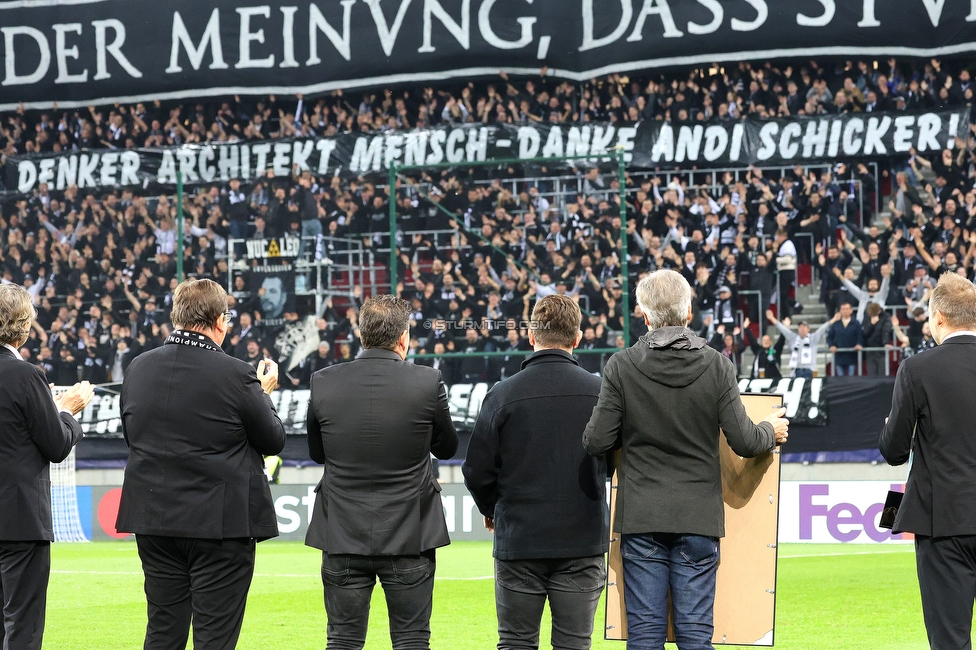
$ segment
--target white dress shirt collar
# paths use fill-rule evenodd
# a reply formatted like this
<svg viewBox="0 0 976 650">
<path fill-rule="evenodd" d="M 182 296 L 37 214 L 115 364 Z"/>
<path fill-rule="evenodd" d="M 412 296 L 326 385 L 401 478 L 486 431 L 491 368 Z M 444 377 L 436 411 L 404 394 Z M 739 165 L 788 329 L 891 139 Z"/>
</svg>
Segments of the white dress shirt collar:
<svg viewBox="0 0 976 650">
<path fill-rule="evenodd" d="M 23 358 L 20 353 L 18 349 L 10 345 L 5 343 L 3 346 L 4 347 L 12 352 L 13 352 L 17 359 L 23 360 Z"/>
<path fill-rule="evenodd" d="M 961 330 L 952 333 L 948 335 L 943 339 L 943 343 L 951 338 L 961 336 L 969 336 L 976 337 L 976 331 L 968 330 Z"/>
</svg>

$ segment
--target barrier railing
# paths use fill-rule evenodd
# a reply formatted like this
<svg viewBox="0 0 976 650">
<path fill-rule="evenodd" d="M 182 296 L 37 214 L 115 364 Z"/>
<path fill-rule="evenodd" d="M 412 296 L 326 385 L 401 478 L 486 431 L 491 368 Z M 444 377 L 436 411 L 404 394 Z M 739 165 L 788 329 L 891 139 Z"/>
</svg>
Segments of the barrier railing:
<svg viewBox="0 0 976 650">
<path fill-rule="evenodd" d="M 905 355 L 906 348 L 895 346 L 876 347 L 836 348 L 825 352 L 826 364 L 829 369 L 828 376 L 850 376 L 848 372 L 838 373 L 838 366 L 840 365 L 849 370 L 852 366 L 854 370 L 853 376 L 892 376 Z M 856 364 L 837 364 L 837 354 L 856 354 Z"/>
<path fill-rule="evenodd" d="M 228 239 L 228 252 L 227 291 L 236 295 L 235 278 L 239 275 L 246 273 L 252 264 L 262 265 L 291 264 L 295 275 L 295 295 L 315 296 L 315 314 L 323 313 L 323 300 L 328 296 L 337 295 L 353 297 L 353 288 L 358 285 L 368 294 L 380 286 L 376 278 L 377 267 L 372 252 L 365 248 L 361 239 L 317 235 L 291 238 L 268 238 L 283 243 L 284 250 L 276 243 L 277 254 L 272 255 L 266 251 L 248 250 L 248 246 L 257 246 L 256 242 L 268 241 L 251 239 Z M 293 254 L 295 244 L 289 244 L 298 239 L 297 254 Z"/>
</svg>

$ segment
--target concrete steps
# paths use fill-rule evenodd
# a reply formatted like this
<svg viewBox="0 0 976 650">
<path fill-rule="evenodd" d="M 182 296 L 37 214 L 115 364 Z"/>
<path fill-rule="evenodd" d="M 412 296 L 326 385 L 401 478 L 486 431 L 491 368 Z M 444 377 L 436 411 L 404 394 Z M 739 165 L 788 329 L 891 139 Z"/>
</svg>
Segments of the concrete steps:
<svg viewBox="0 0 976 650">
<path fill-rule="evenodd" d="M 811 285 L 803 287 L 796 287 L 796 299 L 803 307 L 803 311 L 792 319 L 792 327 L 795 332 L 795 324 L 801 320 L 806 321 L 812 330 L 816 330 L 829 319 L 826 306 L 819 301 L 820 287 L 820 280 L 815 275 Z M 825 336 L 822 340 L 818 353 L 817 376 L 822 377 L 826 376 L 827 345 Z M 744 376 L 748 376 L 751 372 L 754 356 L 751 350 L 747 349 L 743 354 L 742 371 Z M 780 336 L 778 330 L 767 322 L 763 323 L 766 333 L 771 335 L 775 343 Z M 789 353 L 784 349 L 781 370 L 784 376 L 789 376 Z M 877 215 L 874 224 L 884 229 L 884 218 L 891 216 L 890 212 L 884 211 Z M 860 259 L 856 256 L 852 265 L 856 272 L 860 272 L 861 264 Z M 924 194 L 924 190 L 919 189 L 920 193 Z"/>
</svg>

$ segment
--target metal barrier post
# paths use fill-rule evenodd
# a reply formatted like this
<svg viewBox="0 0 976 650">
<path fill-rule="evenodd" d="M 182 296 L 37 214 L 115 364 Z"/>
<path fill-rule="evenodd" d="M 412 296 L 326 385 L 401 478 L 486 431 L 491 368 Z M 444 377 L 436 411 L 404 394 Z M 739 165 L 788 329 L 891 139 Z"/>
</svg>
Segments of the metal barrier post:
<svg viewBox="0 0 976 650">
<path fill-rule="evenodd" d="M 397 296 L 397 277 L 396 234 L 396 181 L 398 165 L 394 162 L 390 165 L 389 172 L 389 212 L 390 244 L 390 295 Z"/>
<path fill-rule="evenodd" d="M 618 190 L 619 196 L 619 210 L 621 221 L 620 243 L 621 253 L 622 293 L 621 318 L 625 348 L 630 348 L 630 321 L 631 317 L 629 295 L 629 257 L 628 250 L 629 240 L 626 200 L 626 180 L 625 159 L 623 150 L 617 150 L 617 156 L 619 184 Z"/>
<path fill-rule="evenodd" d="M 176 228 L 177 234 L 176 245 L 176 278 L 178 283 L 182 283 L 184 279 L 184 247 L 183 236 L 184 220 L 183 197 L 184 193 L 183 186 L 183 176 L 181 171 L 176 171 L 176 177 L 177 185 L 176 189 L 177 193 L 177 224 Z"/>
</svg>

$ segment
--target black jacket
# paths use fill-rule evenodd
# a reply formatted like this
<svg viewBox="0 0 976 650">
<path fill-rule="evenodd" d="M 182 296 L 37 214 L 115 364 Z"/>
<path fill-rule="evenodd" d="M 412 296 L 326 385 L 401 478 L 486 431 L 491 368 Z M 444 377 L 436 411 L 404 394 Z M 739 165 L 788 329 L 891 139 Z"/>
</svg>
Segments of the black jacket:
<svg viewBox="0 0 976 650">
<path fill-rule="evenodd" d="M 584 444 L 592 455 L 602 455 L 616 448 L 623 448 L 618 473 L 616 531 L 627 534 L 654 533 L 695 534 L 716 537 L 724 536 L 724 511 L 719 446 L 720 427 L 733 451 L 743 457 L 753 457 L 774 447 L 774 430 L 770 423 L 753 424 L 742 404 L 732 363 L 684 327 L 664 327 L 648 333 L 633 346 L 614 355 L 604 369 L 600 398 L 584 433 Z"/>
<path fill-rule="evenodd" d="M 263 391 L 253 367 L 222 352 L 168 343 L 134 359 L 124 377 L 120 404 L 123 432 L 129 451 L 117 524 L 118 531 L 149 535 L 213 539 L 246 538 L 267 539 L 278 535 L 276 516 L 261 456 L 280 453 L 285 443 L 285 430 L 269 398 Z"/>
<path fill-rule="evenodd" d="M 323 477 L 315 490 L 317 494 L 305 544 L 332 554 L 349 554 L 375 556 L 415 555 L 450 543 L 440 496 L 440 486 L 433 473 L 430 455 L 449 460 L 457 450 L 458 440 L 440 371 L 403 361 L 396 352 L 375 348 L 365 350 L 358 359 L 313 373 L 307 422 L 310 459 L 326 465 Z"/>
<path fill-rule="evenodd" d="M 782 353 L 785 343 L 786 337 L 780 336 L 774 345 L 769 349 L 764 349 L 759 341 L 755 339 L 750 328 L 744 328 L 745 339 L 754 354 L 754 360 L 750 375 L 751 379 L 759 378 L 761 373 L 763 378 L 776 379 L 781 379 L 782 375 L 780 370 Z"/>
<path fill-rule="evenodd" d="M 495 519 L 494 556 L 502 560 L 585 557 L 604 554 L 608 545 L 606 489 L 606 462 L 588 455 L 579 441 L 599 396 L 601 380 L 579 367 L 572 355 L 555 349 L 535 352 L 523 362 L 521 372 L 493 386 L 483 402 L 462 469 L 466 485 L 482 514 Z"/>
<path fill-rule="evenodd" d="M 0 541 L 54 541 L 51 501 L 50 463 L 63 461 L 82 436 L 81 425 L 68 413 L 59 413 L 42 370 L 20 358 L 4 347 L 0 347 Z"/>
<path fill-rule="evenodd" d="M 938 347 L 906 359 L 899 366 L 893 391 L 891 412 L 881 435 L 880 451 L 890 465 L 901 465 L 907 461 L 912 450 L 914 455 L 904 497 L 895 521 L 894 531 L 937 537 L 976 535 L 976 432 L 976 410 L 973 406 L 972 388 L 976 383 L 976 336 L 960 336 L 947 339 Z"/>
</svg>

